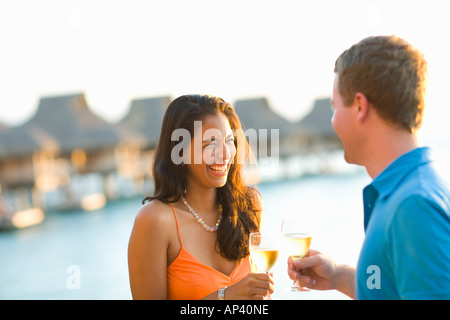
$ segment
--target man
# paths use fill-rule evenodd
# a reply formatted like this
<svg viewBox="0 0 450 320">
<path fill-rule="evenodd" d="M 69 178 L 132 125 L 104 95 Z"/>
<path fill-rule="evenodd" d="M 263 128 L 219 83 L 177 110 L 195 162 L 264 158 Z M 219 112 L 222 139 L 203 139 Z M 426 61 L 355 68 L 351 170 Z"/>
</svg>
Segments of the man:
<svg viewBox="0 0 450 320">
<path fill-rule="evenodd" d="M 344 147 L 344 155 L 347 162 L 364 166 L 373 180 L 363 191 L 365 238 L 356 270 L 349 266 L 337 263 L 317 251 L 311 250 L 309 256 L 297 262 L 288 259 L 288 272 L 290 277 L 301 285 L 318 290 L 336 289 L 355 299 L 450 299 L 450 190 L 434 171 L 429 148 L 419 148 L 417 133 L 422 121 L 426 80 L 427 64 L 422 54 L 407 42 L 395 36 L 368 37 L 342 53 L 336 62 L 332 104 L 334 112 L 332 124 Z M 303 275 L 306 267 L 310 276 Z"/>
</svg>

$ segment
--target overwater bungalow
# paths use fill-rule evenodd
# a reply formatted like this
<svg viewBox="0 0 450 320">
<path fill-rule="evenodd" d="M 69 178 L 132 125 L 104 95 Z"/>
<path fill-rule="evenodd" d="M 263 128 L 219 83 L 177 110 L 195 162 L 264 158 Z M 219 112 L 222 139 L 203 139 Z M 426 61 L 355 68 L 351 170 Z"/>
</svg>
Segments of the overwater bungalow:
<svg viewBox="0 0 450 320">
<path fill-rule="evenodd" d="M 44 219 L 44 212 L 41 208 L 43 203 L 41 198 L 34 188 L 34 184 L 33 163 L 30 155 L 44 150 L 47 152 L 55 152 L 58 148 L 56 142 L 36 128 L 32 127 L 26 128 L 6 128 L 5 125 L 4 130 L 0 130 L 0 229 L 7 229 L 22 228 L 41 223 Z"/>
<path fill-rule="evenodd" d="M 128 112 L 117 124 L 118 127 L 128 131 L 133 132 L 143 138 L 143 142 L 140 146 L 140 150 L 134 149 L 133 153 L 130 152 L 127 158 L 121 158 L 122 160 L 118 162 L 118 169 L 121 174 L 133 176 L 135 180 L 139 180 L 143 190 L 140 192 L 150 193 L 153 187 L 152 172 L 152 165 L 155 149 L 160 135 L 163 118 L 166 110 L 171 101 L 171 96 L 158 96 L 160 97 L 137 98 L 132 100 Z"/>
<path fill-rule="evenodd" d="M 118 122 L 119 127 L 123 127 L 130 131 L 133 131 L 144 137 L 145 141 L 144 149 L 154 149 L 158 141 L 161 129 L 163 118 L 166 110 L 171 101 L 171 96 L 162 96 L 160 97 L 156 97 L 133 99 L 128 112 L 123 119 Z"/>
<path fill-rule="evenodd" d="M 56 139 L 37 126 L 33 125 L 10 128 L 0 131 L 0 183 L 6 188 L 28 187 L 34 184 L 34 178 L 32 155 L 45 154 L 54 154 L 60 151 L 60 147 Z"/>
<path fill-rule="evenodd" d="M 296 123 L 296 127 L 300 136 L 302 136 L 305 140 L 308 152 L 317 151 L 331 151 L 342 148 L 341 143 L 336 134 L 331 124 L 331 121 L 333 114 L 331 107 L 331 102 L 329 98 L 322 98 L 320 99 L 316 99 L 310 112 L 299 121 Z"/>
<path fill-rule="evenodd" d="M 294 172 L 312 172 L 319 173 L 329 170 L 330 156 L 333 152 L 342 148 L 340 142 L 331 125 L 332 113 L 330 99 L 326 98 L 316 100 L 310 112 L 297 122 L 290 122 L 273 111 L 265 98 L 256 98 L 236 101 L 235 105 L 236 111 L 244 126 L 247 130 L 252 128 L 257 131 L 267 129 L 268 135 L 265 143 L 265 136 L 258 135 L 258 148 L 252 148 L 258 152 L 258 159 L 263 160 L 259 170 L 269 172 L 267 179 L 271 176 L 292 176 Z M 270 151 L 266 154 L 261 148 L 261 141 Z M 272 129 L 278 130 L 279 136 L 270 135 Z M 263 159 L 265 155 L 269 156 L 269 163 Z M 278 148 L 272 148 L 277 141 Z"/>
<path fill-rule="evenodd" d="M 291 151 L 292 147 L 289 141 L 294 124 L 287 120 L 273 111 L 265 97 L 251 99 L 237 100 L 234 104 L 235 109 L 240 119 L 250 145 L 258 158 L 283 156 Z"/>
<path fill-rule="evenodd" d="M 36 112 L 28 121 L 16 127 L 0 131 L 0 148 L 1 152 L 0 167 L 0 182 L 5 189 L 17 191 L 17 188 L 22 186 L 33 189 L 32 194 L 39 194 L 45 198 L 43 207 L 50 206 L 57 209 L 67 209 L 82 208 L 90 210 L 103 206 L 106 202 L 106 196 L 115 194 L 111 185 L 117 184 L 117 159 L 126 158 L 129 151 L 134 148 L 139 149 L 145 142 L 143 138 L 137 134 L 109 123 L 93 113 L 89 108 L 82 93 L 67 95 L 41 98 Z"/>
<path fill-rule="evenodd" d="M 71 161 L 74 169 L 78 172 L 86 172 L 107 173 L 115 170 L 114 157 L 111 157 L 116 146 L 122 144 L 128 144 L 139 145 L 143 143 L 143 139 L 134 133 L 122 128 L 118 128 L 114 125 L 104 120 L 92 112 L 89 108 L 83 94 L 74 94 L 65 96 L 47 97 L 41 99 L 36 114 L 23 126 L 28 126 L 32 125 L 37 126 L 56 139 L 60 147 L 59 153 Z"/>
<path fill-rule="evenodd" d="M 292 142 L 296 139 L 298 145 L 297 150 L 298 157 L 300 157 L 300 168 L 301 166 L 304 174 L 311 173 L 315 174 L 320 173 L 329 173 L 339 171 L 342 158 L 341 149 L 342 151 L 342 145 L 331 124 L 333 113 L 331 107 L 331 103 L 329 98 L 321 98 L 315 100 L 310 112 L 297 122 L 294 129 L 291 134 L 297 138 L 291 138 Z"/>
</svg>

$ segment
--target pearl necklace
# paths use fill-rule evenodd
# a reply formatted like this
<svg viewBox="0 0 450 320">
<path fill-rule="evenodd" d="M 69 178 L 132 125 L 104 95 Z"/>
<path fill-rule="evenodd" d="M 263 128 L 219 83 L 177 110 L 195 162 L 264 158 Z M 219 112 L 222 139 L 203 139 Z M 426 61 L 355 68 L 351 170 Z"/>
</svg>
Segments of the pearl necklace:
<svg viewBox="0 0 450 320">
<path fill-rule="evenodd" d="M 222 207 L 219 203 L 218 207 L 219 213 L 219 218 L 216 223 L 215 226 L 211 227 L 206 224 L 203 220 L 203 219 L 199 217 L 197 213 L 195 212 L 183 196 L 181 196 L 181 198 L 183 202 L 196 219 L 197 221 L 206 231 L 213 232 L 217 231 L 221 221 L 222 215 Z"/>
</svg>

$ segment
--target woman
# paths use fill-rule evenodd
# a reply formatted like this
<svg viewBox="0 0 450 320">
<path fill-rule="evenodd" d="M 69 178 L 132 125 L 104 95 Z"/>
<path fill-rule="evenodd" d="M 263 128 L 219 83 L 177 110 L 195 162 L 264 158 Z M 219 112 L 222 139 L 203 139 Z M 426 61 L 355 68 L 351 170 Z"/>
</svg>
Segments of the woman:
<svg viewBox="0 0 450 320">
<path fill-rule="evenodd" d="M 153 171 L 155 186 L 154 195 L 145 197 L 143 207 L 138 212 L 129 242 L 128 256 L 131 291 L 134 299 L 260 299 L 273 292 L 273 279 L 267 274 L 255 273 L 249 257 L 248 240 L 249 234 L 259 230 L 261 207 L 260 194 L 254 189 L 245 185 L 241 176 L 243 166 L 241 153 L 248 150 L 243 137 L 240 122 L 231 105 L 219 98 L 203 95 L 185 95 L 174 100 L 168 107 L 163 120 L 160 138 L 156 151 Z"/>
</svg>

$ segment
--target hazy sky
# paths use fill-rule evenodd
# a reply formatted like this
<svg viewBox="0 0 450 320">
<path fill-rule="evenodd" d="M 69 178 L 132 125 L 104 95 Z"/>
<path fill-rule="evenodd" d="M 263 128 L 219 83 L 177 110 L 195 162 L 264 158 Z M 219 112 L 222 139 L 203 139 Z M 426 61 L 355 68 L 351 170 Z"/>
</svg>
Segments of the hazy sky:
<svg viewBox="0 0 450 320">
<path fill-rule="evenodd" d="M 125 115 L 132 99 L 162 95 L 169 95 L 174 98 L 185 93 L 206 93 L 219 96 L 230 102 L 244 98 L 266 96 L 275 111 L 291 120 L 296 120 L 310 109 L 315 98 L 331 95 L 334 61 L 340 53 L 354 43 L 369 35 L 395 34 L 406 39 L 424 51 L 430 64 L 428 99 L 428 108 L 423 132 L 430 135 L 450 135 L 447 123 L 450 118 L 450 108 L 448 99 L 450 66 L 450 23 L 446 1 L 370 1 L 230 0 L 226 1 L 206 0 L 116 1 L 16 0 L 0 2 L 0 103 L 0 121 L 14 126 L 26 120 L 35 112 L 40 97 L 78 92 L 84 92 L 89 105 L 94 112 L 110 121 L 117 121 Z"/>
</svg>

